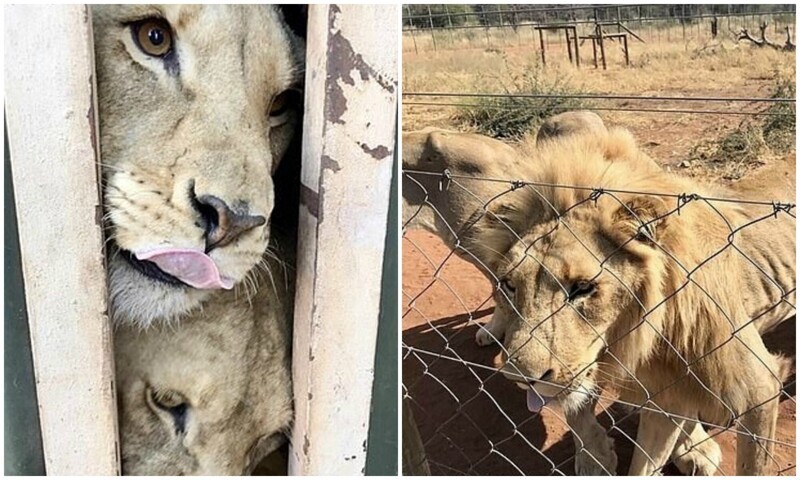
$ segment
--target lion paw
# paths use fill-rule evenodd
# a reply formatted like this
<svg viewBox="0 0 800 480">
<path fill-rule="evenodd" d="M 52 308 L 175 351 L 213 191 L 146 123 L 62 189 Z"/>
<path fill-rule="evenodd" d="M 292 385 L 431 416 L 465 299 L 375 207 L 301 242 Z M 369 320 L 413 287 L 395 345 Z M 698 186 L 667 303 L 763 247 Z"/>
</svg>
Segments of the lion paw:
<svg viewBox="0 0 800 480">
<path fill-rule="evenodd" d="M 575 474 L 579 476 L 601 476 L 616 475 L 617 457 L 612 445 L 607 448 L 603 448 L 601 451 L 589 453 L 586 449 L 577 453 L 575 459 Z"/>
<path fill-rule="evenodd" d="M 679 445 L 676 449 L 673 455 L 673 462 L 680 472 L 685 475 L 710 476 L 715 475 L 722 462 L 722 453 L 718 444 L 712 439 L 708 439 L 689 449 L 684 445 Z"/>
<path fill-rule="evenodd" d="M 483 347 L 491 345 L 496 342 L 492 336 L 489 330 L 484 327 L 480 327 L 476 333 L 475 337 L 475 341 L 478 346 Z"/>
</svg>

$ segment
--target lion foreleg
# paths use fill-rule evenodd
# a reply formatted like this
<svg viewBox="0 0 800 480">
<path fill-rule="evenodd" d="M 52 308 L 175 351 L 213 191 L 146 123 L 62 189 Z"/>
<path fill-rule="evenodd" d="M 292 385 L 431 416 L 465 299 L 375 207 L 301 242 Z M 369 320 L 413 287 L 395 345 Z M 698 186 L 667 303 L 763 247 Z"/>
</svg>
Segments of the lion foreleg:
<svg viewBox="0 0 800 480">
<path fill-rule="evenodd" d="M 673 418 L 662 413 L 643 410 L 640 414 L 640 418 L 634 451 L 628 475 L 636 476 L 655 475 L 658 471 L 667 461 L 675 446 L 678 439 L 683 432 L 685 421 Z"/>
<path fill-rule="evenodd" d="M 672 454 L 671 459 L 681 473 L 688 475 L 709 476 L 714 475 L 721 465 L 722 453 L 719 446 L 708 434 L 699 422 L 693 422 L 693 426 L 687 421 L 686 430 L 691 432 L 689 436 L 678 441 L 675 449 Z"/>
<path fill-rule="evenodd" d="M 778 399 L 777 397 L 743 414 L 738 423 L 743 432 L 748 432 L 754 436 L 743 433 L 737 434 L 737 475 L 769 475 L 767 466 L 774 460 L 772 455 L 778 411 Z"/>
<path fill-rule="evenodd" d="M 594 411 L 597 400 L 593 399 L 586 402 L 577 409 L 567 409 L 565 413 L 566 420 L 572 433 L 576 451 L 575 460 L 575 473 L 582 476 L 595 475 L 616 475 L 617 459 L 613 441 L 597 420 Z"/>
</svg>

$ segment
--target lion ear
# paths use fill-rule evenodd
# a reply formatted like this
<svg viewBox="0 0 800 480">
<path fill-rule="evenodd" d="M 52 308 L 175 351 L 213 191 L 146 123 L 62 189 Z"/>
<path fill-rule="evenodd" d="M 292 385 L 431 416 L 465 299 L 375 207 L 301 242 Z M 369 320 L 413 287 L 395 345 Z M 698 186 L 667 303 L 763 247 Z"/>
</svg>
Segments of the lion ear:
<svg viewBox="0 0 800 480">
<path fill-rule="evenodd" d="M 621 203 L 613 214 L 611 223 L 614 235 L 621 243 L 629 243 L 632 238 L 635 242 L 653 245 L 661 239 L 666 223 L 666 216 L 668 212 L 668 207 L 662 198 L 655 196 L 638 196 Z"/>
<path fill-rule="evenodd" d="M 514 245 L 519 238 L 523 236 L 528 225 L 530 223 L 523 210 L 512 202 L 495 202 L 489 204 L 485 210 L 476 211 L 467 223 L 469 227 L 466 231 L 468 240 L 464 246 L 467 248 L 492 270 L 495 270 L 507 251 Z"/>
<path fill-rule="evenodd" d="M 291 31 L 301 38 L 305 39 L 306 37 L 308 14 L 308 5 L 300 5 L 282 4 L 277 6 L 283 16 L 284 20 Z"/>
</svg>

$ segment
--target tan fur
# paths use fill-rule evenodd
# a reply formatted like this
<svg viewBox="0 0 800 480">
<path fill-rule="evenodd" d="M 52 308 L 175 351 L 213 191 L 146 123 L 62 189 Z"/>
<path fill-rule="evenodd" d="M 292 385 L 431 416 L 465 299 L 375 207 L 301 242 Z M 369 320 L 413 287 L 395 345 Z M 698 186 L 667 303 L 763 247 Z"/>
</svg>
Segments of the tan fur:
<svg viewBox="0 0 800 480">
<path fill-rule="evenodd" d="M 575 134 L 599 136 L 606 135 L 608 131 L 603 121 L 596 113 L 588 111 L 571 111 L 555 115 L 546 119 L 537 132 L 536 143 L 540 144 L 552 138 L 561 138 Z"/>
<path fill-rule="evenodd" d="M 609 162 L 635 162 L 648 169 L 660 170 L 656 163 L 637 148 L 629 132 L 612 127 L 613 138 L 598 115 L 585 111 L 563 113 L 549 118 L 545 121 L 535 142 L 523 142 L 513 146 L 496 139 L 479 134 L 456 132 L 433 128 L 403 133 L 403 210 L 404 224 L 422 226 L 439 235 L 448 245 L 455 246 L 457 240 L 460 247 L 456 252 L 487 274 L 498 257 L 493 250 L 505 247 L 496 243 L 507 239 L 485 239 L 484 235 L 491 235 L 495 230 L 487 227 L 501 225 L 506 217 L 515 215 L 513 203 L 508 201 L 522 192 L 511 190 L 509 183 L 483 181 L 487 179 L 513 180 L 524 178 L 531 170 L 537 168 L 539 153 L 543 143 L 573 136 L 583 137 L 604 153 Z M 454 176 L 450 181 L 441 174 L 446 170 Z M 609 140 L 627 138 L 625 142 Z"/>
<path fill-rule="evenodd" d="M 431 227 L 462 255 L 484 271 L 494 284 L 510 270 L 516 270 L 526 304 L 513 307 L 501 297 L 493 319 L 477 333 L 476 341 L 483 346 L 506 336 L 506 346 L 517 368 L 506 368 L 513 379 L 515 373 L 535 377 L 554 364 L 569 373 L 596 360 L 605 339 L 632 329 L 639 317 L 637 298 L 647 310 L 685 282 L 685 273 L 668 256 L 641 242 L 629 243 L 601 269 L 599 259 L 617 250 L 640 226 L 633 214 L 653 219 L 677 201 L 644 195 L 606 195 L 568 212 L 569 207 L 586 198 L 588 191 L 525 186 L 508 193 L 509 184 L 474 180 L 487 177 L 680 194 L 685 193 L 752 198 L 793 198 L 794 164 L 782 168 L 782 175 L 762 174 L 749 185 L 745 181 L 727 192 L 663 173 L 653 161 L 638 149 L 630 133 L 619 129 L 599 131 L 588 122 L 584 128 L 562 129 L 565 134 L 511 151 L 505 146 L 491 151 L 497 140 L 483 138 L 483 146 L 475 145 L 480 136 L 450 133 L 434 142 L 431 130 L 404 135 L 404 170 L 448 171 L 463 178 L 454 179 L 406 173 L 406 182 L 417 190 L 416 204 L 431 209 L 442 222 Z M 794 288 L 794 221 L 784 214 L 779 219 L 765 220 L 736 234 L 736 246 L 757 264 L 758 268 L 730 248 L 692 276 L 721 302 L 735 326 L 760 315 L 756 324 L 736 333 L 742 339 L 715 352 L 696 366 L 703 384 L 708 384 L 739 412 L 765 393 L 775 394 L 778 388 L 767 370 L 785 375 L 785 362 L 778 362 L 765 351 L 759 336 L 794 312 L 788 302 L 764 313 L 764 307 L 778 303 L 781 291 Z M 627 371 L 641 379 L 650 392 L 682 376 L 684 363 L 652 329 L 645 325 L 612 347 L 597 370 L 582 373 L 585 391 L 600 383 L 614 383 L 628 400 L 641 402 L 644 397 Z M 653 221 L 658 241 L 690 270 L 726 244 L 730 228 L 720 214 L 737 226 L 771 211 L 770 207 L 740 207 L 725 203 L 717 214 L 702 203 L 688 203 L 680 214 Z M 697 356 L 731 337 L 732 327 L 710 299 L 696 286 L 691 285 L 648 316 L 648 321 L 685 355 Z M 707 435 L 696 423 L 684 425 L 685 433 L 668 434 L 674 424 L 658 426 L 659 416 L 646 415 L 641 441 L 661 442 L 660 454 L 665 460 L 670 454 L 684 473 L 715 471 L 720 452 L 713 440 L 705 440 L 700 448 L 688 448 Z M 567 419 L 582 450 L 576 455 L 576 471 L 583 474 L 614 473 L 616 454 L 581 394 L 566 397 Z M 597 277 L 604 285 L 600 292 L 601 310 L 592 317 L 606 321 L 601 329 L 578 319 L 571 322 L 549 317 L 533 336 L 530 325 L 517 319 L 530 311 L 551 312 L 564 304 L 564 293 L 554 280 L 580 274 Z M 665 408 L 725 424 L 729 419 L 713 405 L 719 402 L 696 382 L 685 381 L 656 398 Z M 524 257 L 521 243 L 539 237 L 543 240 L 532 252 L 546 249 L 555 278 L 546 273 L 537 279 L 536 262 L 529 260 L 512 269 Z M 744 417 L 743 422 L 754 422 L 769 438 L 773 401 L 763 416 L 758 410 Z M 566 215 L 565 220 L 593 252 L 593 256 L 564 226 L 552 233 L 556 213 Z M 761 471 L 766 456 L 756 459 L 757 448 L 739 448 L 751 455 L 744 470 Z M 750 390 L 737 388 L 738 372 L 751 368 L 750 381 L 765 384 Z M 634 466 L 641 474 L 648 470 L 640 451 Z M 765 280 L 757 268 L 776 278 L 778 287 Z M 562 372 L 561 384 L 581 384 Z M 414 198 L 404 184 L 404 198 L 412 204 Z M 622 283 L 608 273 L 616 269 L 621 270 Z M 548 352 L 557 345 L 564 361 Z M 748 351 L 756 350 L 766 367 Z M 570 317 L 568 307 L 558 315 Z"/>
<path fill-rule="evenodd" d="M 223 274 L 239 281 L 235 291 L 199 290 L 160 283 L 135 271 L 115 253 L 121 248 L 129 250 L 143 246 L 203 247 L 203 232 L 187 192 L 192 182 L 198 195 L 213 194 L 237 209 L 268 217 L 274 208 L 272 175 L 297 125 L 299 103 L 281 118 L 270 118 L 269 109 L 273 96 L 298 85 L 302 74 L 303 43 L 289 31 L 276 7 L 269 6 L 166 6 L 122 5 L 93 7 L 106 213 L 110 243 L 110 288 L 115 326 L 115 354 L 123 473 L 170 475 L 207 474 L 228 475 L 248 473 L 260 459 L 282 444 L 293 415 L 289 364 L 293 245 L 266 226 L 253 229 L 234 242 L 209 253 Z M 132 41 L 127 23 L 147 17 L 160 17 L 170 22 L 177 39 L 179 74 L 168 71 L 161 60 L 145 56 Z M 186 405 L 182 421 L 163 406 Z"/>
<path fill-rule="evenodd" d="M 105 202 L 110 244 L 109 284 L 115 322 L 145 325 L 153 322 L 177 319 L 196 308 L 212 294 L 208 291 L 166 285 L 143 276 L 115 253 L 120 248 L 130 251 L 155 247 L 205 248 L 204 231 L 189 193 L 193 184 L 196 196 L 214 195 L 238 211 L 270 218 L 274 196 L 271 175 L 277 166 L 297 125 L 299 102 L 284 117 L 273 119 L 268 114 L 273 97 L 300 84 L 302 69 L 302 41 L 289 32 L 276 8 L 267 6 L 121 5 L 93 7 Z M 209 253 L 223 275 L 235 280 L 244 294 L 244 279 L 253 273 L 269 241 L 267 224 L 248 231 L 234 242 Z M 174 30 L 177 61 L 169 64 L 158 58 L 146 56 L 133 42 L 129 22 L 155 16 L 167 20 Z"/>
<path fill-rule="evenodd" d="M 715 203 L 716 211 L 701 201 L 688 202 L 676 213 L 677 199 L 634 193 L 605 193 L 589 201 L 589 191 L 542 186 L 530 189 L 526 199 L 511 198 L 507 207 L 525 213 L 508 219 L 509 226 L 521 237 L 497 259 L 497 275 L 513 286 L 515 291 L 498 292 L 496 316 L 505 324 L 505 347 L 510 359 L 505 372 L 514 381 L 537 380 L 549 369 L 548 381 L 533 383 L 542 395 L 559 395 L 568 406 L 577 394 L 567 395 L 562 386 L 584 391 L 609 383 L 617 387 L 623 400 L 640 404 L 648 400 L 671 413 L 724 425 L 732 421 L 766 438 L 773 438 L 781 369 L 763 345 L 759 334 L 793 314 L 794 293 L 781 302 L 781 294 L 795 288 L 794 219 L 782 212 L 772 218 L 772 208 Z M 582 136 L 549 143 L 540 152 L 540 164 L 529 178 L 541 183 L 672 194 L 695 193 L 705 196 L 730 196 L 723 192 L 637 164 L 608 164 L 604 143 L 620 151 L 630 150 L 630 137 L 612 134 L 601 143 Z M 651 461 L 638 449 L 630 469 L 632 474 L 648 474 L 667 460 L 678 440 L 691 435 L 692 427 L 683 431 L 661 414 L 644 413 L 636 442 L 655 460 Z M 741 437 L 738 450 L 740 473 L 761 474 L 767 472 L 767 451 Z M 566 293 L 579 279 L 596 282 L 595 293 L 567 304 Z M 494 228 L 481 238 L 517 237 L 506 228 Z M 739 251 L 728 246 L 730 232 L 760 217 L 766 218 L 735 233 L 734 242 Z M 768 281 L 758 269 L 764 269 L 778 284 Z M 691 362 L 693 377 L 686 377 L 686 362 Z M 693 272 L 688 283 L 686 271 Z"/>
<path fill-rule="evenodd" d="M 231 292 L 219 292 L 212 297 L 202 311 L 173 326 L 154 326 L 144 332 L 133 326 L 119 326 L 115 333 L 115 351 L 123 474 L 130 475 L 240 475 L 249 473 L 261 459 L 285 443 L 292 418 L 292 401 L 290 369 L 290 337 L 291 295 L 287 288 L 293 279 L 283 277 L 282 267 L 274 262 L 270 265 L 276 275 L 276 292 L 268 281 L 250 301 Z M 185 433 L 177 433 L 174 419 L 151 402 L 150 394 L 177 395 L 189 405 Z"/>
</svg>

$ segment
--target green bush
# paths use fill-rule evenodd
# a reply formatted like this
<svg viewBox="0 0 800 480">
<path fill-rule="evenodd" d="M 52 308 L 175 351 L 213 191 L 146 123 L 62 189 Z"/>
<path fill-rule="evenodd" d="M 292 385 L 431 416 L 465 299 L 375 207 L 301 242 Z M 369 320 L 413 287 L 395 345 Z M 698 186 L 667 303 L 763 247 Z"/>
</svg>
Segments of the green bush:
<svg viewBox="0 0 800 480">
<path fill-rule="evenodd" d="M 585 102 L 580 99 L 571 98 L 535 97 L 500 97 L 496 98 L 478 97 L 476 98 L 464 98 L 461 102 L 468 106 L 459 107 L 454 117 L 455 122 L 462 126 L 473 129 L 483 134 L 498 138 L 516 139 L 537 129 L 545 119 L 553 115 L 567 111 L 585 108 Z M 479 80 L 476 84 L 487 84 L 500 85 L 500 89 L 494 88 L 494 92 L 499 90 L 507 94 L 521 94 L 564 95 L 580 93 L 561 80 L 551 81 L 545 80 L 540 67 L 534 65 L 518 75 L 507 77 L 489 82 Z"/>
<path fill-rule="evenodd" d="M 767 112 L 781 115 L 767 116 L 762 128 L 764 139 L 767 145 L 776 152 L 786 152 L 796 144 L 795 138 L 796 134 L 796 108 L 794 103 L 776 103 L 769 108 Z M 793 80 L 783 78 L 779 78 L 774 92 L 771 98 L 796 98 L 796 86 Z"/>
</svg>

